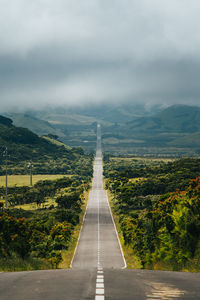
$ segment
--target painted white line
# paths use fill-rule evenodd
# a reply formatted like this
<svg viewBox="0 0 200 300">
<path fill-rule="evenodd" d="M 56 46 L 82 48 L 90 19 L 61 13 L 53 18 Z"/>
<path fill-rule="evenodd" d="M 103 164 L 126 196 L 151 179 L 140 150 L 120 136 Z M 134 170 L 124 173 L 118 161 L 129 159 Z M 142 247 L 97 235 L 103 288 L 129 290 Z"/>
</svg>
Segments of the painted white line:
<svg viewBox="0 0 200 300">
<path fill-rule="evenodd" d="M 97 275 L 97 279 L 104 278 L 104 276 L 102 275 Z"/>
<path fill-rule="evenodd" d="M 99 202 L 99 192 L 97 192 L 98 207 L 98 248 L 97 246 L 98 250 L 98 265 L 100 265 L 100 222 L 99 209 L 100 211 Z"/>
<path fill-rule="evenodd" d="M 124 263 L 124 267 L 121 268 L 123 269 L 127 268 L 127 264 L 125 259 L 123 251 L 119 238 L 115 223 L 113 217 L 109 201 L 108 202 L 108 198 L 107 191 L 106 192 L 106 198 L 110 212 L 112 220 L 115 230 L 119 245 L 123 259 Z"/>
<path fill-rule="evenodd" d="M 98 269 L 97 273 L 99 274 L 103 274 L 103 271 L 99 271 Z"/>
<path fill-rule="evenodd" d="M 104 279 L 102 278 L 103 279 L 98 279 L 97 278 L 96 283 L 104 283 Z"/>
<path fill-rule="evenodd" d="M 96 286 L 96 288 L 104 288 L 104 283 L 97 283 Z"/>
<path fill-rule="evenodd" d="M 97 288 L 96 289 L 96 295 L 104 295 L 104 288 L 101 289 Z"/>
<path fill-rule="evenodd" d="M 95 298 L 95 300 L 104 300 L 105 299 L 104 295 L 96 295 Z"/>
</svg>

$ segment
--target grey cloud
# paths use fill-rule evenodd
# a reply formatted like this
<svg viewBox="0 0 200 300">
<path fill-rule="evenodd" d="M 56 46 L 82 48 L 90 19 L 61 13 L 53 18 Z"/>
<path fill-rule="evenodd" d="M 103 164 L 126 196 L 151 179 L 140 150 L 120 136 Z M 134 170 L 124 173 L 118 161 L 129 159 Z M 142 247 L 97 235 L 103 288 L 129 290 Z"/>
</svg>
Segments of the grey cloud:
<svg viewBox="0 0 200 300">
<path fill-rule="evenodd" d="M 137 101 L 142 101 L 147 104 L 156 103 L 162 103 L 169 104 L 178 103 L 199 104 L 200 90 L 198 80 L 200 72 L 200 47 L 198 13 L 200 6 L 198 1 L 191 0 L 189 5 L 187 0 L 170 0 L 166 1 L 154 0 L 142 0 L 138 1 L 128 0 L 107 1 L 103 0 L 88 0 L 82 1 L 62 0 L 54 1 L 36 0 L 32 2 L 24 0 L 17 0 L 11 5 L 8 1 L 0 0 L 0 89 L 1 109 L 11 109 L 15 106 L 32 107 L 50 104 L 82 105 L 86 103 Z"/>
</svg>

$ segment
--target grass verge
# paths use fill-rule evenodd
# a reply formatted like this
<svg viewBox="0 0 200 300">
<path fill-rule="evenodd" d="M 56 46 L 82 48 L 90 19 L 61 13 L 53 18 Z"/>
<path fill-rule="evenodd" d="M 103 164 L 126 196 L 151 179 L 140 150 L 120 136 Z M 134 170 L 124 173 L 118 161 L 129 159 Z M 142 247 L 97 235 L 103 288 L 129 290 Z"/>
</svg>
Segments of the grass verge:
<svg viewBox="0 0 200 300">
<path fill-rule="evenodd" d="M 30 175 L 8 175 L 8 187 L 21 186 L 29 186 L 30 184 Z M 68 177 L 72 175 L 61 175 L 63 174 L 55 175 L 38 174 L 32 176 L 32 181 L 33 185 L 37 183 L 38 181 L 43 180 L 53 180 L 58 179 L 64 177 Z M 0 187 L 5 187 L 5 176 L 0 176 Z"/>
<path fill-rule="evenodd" d="M 23 259 L 19 257 L 15 257 L 13 258 L 0 258 L 0 271 L 9 272 L 18 271 L 22 271 L 41 270 L 52 269 L 51 264 L 49 263 L 45 260 L 40 259 L 32 258 Z"/>
</svg>

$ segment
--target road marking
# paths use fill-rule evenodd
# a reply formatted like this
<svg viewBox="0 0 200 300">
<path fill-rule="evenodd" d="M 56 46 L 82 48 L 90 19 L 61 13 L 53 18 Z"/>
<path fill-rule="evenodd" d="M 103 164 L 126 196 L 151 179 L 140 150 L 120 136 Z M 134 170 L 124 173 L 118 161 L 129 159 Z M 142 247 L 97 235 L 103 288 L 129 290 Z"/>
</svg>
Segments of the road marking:
<svg viewBox="0 0 200 300">
<path fill-rule="evenodd" d="M 96 288 L 104 288 L 104 283 L 96 283 Z"/>
<path fill-rule="evenodd" d="M 96 283 L 104 283 L 104 279 L 98 279 L 97 278 Z"/>
<path fill-rule="evenodd" d="M 169 285 L 167 286 L 166 284 L 157 282 L 146 282 L 146 284 L 150 286 L 151 290 L 151 292 L 150 293 L 146 293 L 146 296 L 148 300 L 152 300 L 156 299 L 163 300 L 168 300 L 176 298 L 177 299 L 184 295 L 186 292 L 182 290 L 180 290 L 173 286 Z"/>
<path fill-rule="evenodd" d="M 95 300 L 105 300 L 105 296 L 104 281 L 103 269 L 102 267 L 98 267 L 97 271 L 96 286 Z M 99 274 L 100 271 L 100 276 Z"/>
<path fill-rule="evenodd" d="M 104 295 L 104 288 L 96 288 L 96 295 Z"/>
<path fill-rule="evenodd" d="M 104 300 L 105 299 L 104 295 L 96 295 L 95 298 L 95 300 Z"/>
<path fill-rule="evenodd" d="M 98 259 L 97 263 L 100 268 L 100 215 L 99 213 L 100 209 L 99 196 L 99 192 L 97 192 L 98 208 L 98 225 L 97 223 L 98 231 L 98 244 L 97 248 L 98 254 Z"/>
</svg>

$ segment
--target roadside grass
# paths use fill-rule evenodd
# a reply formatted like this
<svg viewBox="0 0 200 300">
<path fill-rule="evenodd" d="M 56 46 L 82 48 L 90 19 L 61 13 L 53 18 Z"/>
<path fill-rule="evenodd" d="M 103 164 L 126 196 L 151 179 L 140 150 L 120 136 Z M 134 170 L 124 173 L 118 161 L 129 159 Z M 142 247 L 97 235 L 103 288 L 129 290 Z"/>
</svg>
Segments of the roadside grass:
<svg viewBox="0 0 200 300">
<path fill-rule="evenodd" d="M 116 214 L 114 210 L 114 205 L 112 196 L 109 190 L 107 190 L 108 198 L 110 205 L 113 217 L 115 223 L 119 238 L 122 248 L 126 262 L 127 266 L 127 268 L 134 269 L 141 269 L 142 267 L 140 260 L 133 252 L 133 249 L 132 249 L 126 245 L 125 246 L 124 239 L 122 233 L 120 229 L 119 218 Z"/>
<path fill-rule="evenodd" d="M 132 156 L 128 157 L 112 157 L 109 159 L 119 161 L 119 160 L 122 161 L 135 161 L 133 160 L 140 162 L 138 161 L 142 161 L 148 163 L 156 162 L 160 163 L 164 162 L 167 163 L 175 160 L 175 158 L 165 158 L 157 157 L 159 158 L 145 157 L 139 157 Z"/>
<path fill-rule="evenodd" d="M 130 177 L 129 182 L 134 183 L 141 181 L 144 181 L 148 179 L 144 177 L 138 177 L 136 178 L 131 178 Z"/>
<path fill-rule="evenodd" d="M 62 253 L 63 261 L 59 264 L 59 268 L 64 269 L 70 268 L 74 256 L 78 241 L 81 231 L 87 206 L 90 191 L 86 191 L 88 192 L 84 192 L 84 196 L 85 200 L 82 206 L 82 211 L 80 215 L 80 220 L 79 224 L 75 227 L 75 229 L 73 233 L 72 240 L 67 250 L 63 250 Z"/>
<path fill-rule="evenodd" d="M 26 210 L 37 210 L 39 208 L 48 208 L 53 205 L 55 207 L 59 206 L 58 205 L 55 200 L 54 198 L 48 198 L 50 199 L 46 199 L 45 202 L 38 206 L 35 202 L 33 203 L 12 206 L 12 208 L 14 208 Z"/>
<path fill-rule="evenodd" d="M 29 186 L 30 184 L 30 175 L 8 175 L 8 187 L 19 186 Z M 38 174 L 36 175 L 32 175 L 32 183 L 33 185 L 37 183 L 38 181 L 43 180 L 53 180 L 58 179 L 64 177 L 69 177 L 72 175 L 62 175 L 64 174 L 54 175 Z M 0 187 L 5 187 L 5 176 L 0 176 Z"/>
<path fill-rule="evenodd" d="M 45 260 L 36 258 L 31 258 L 31 257 L 24 259 L 23 259 L 19 257 L 13 257 L 9 258 L 0 258 L 0 271 L 8 272 L 19 271 L 24 271 L 39 270 L 43 270 L 52 269 L 52 267 L 50 263 Z"/>
<path fill-rule="evenodd" d="M 185 265 L 186 266 L 180 265 L 176 262 L 169 262 L 159 261 L 147 266 L 145 264 L 145 269 L 155 270 L 168 271 L 173 271 L 186 272 L 190 272 L 199 273 L 200 271 L 200 261 L 199 256 L 198 258 L 194 258 L 189 260 Z"/>
</svg>

